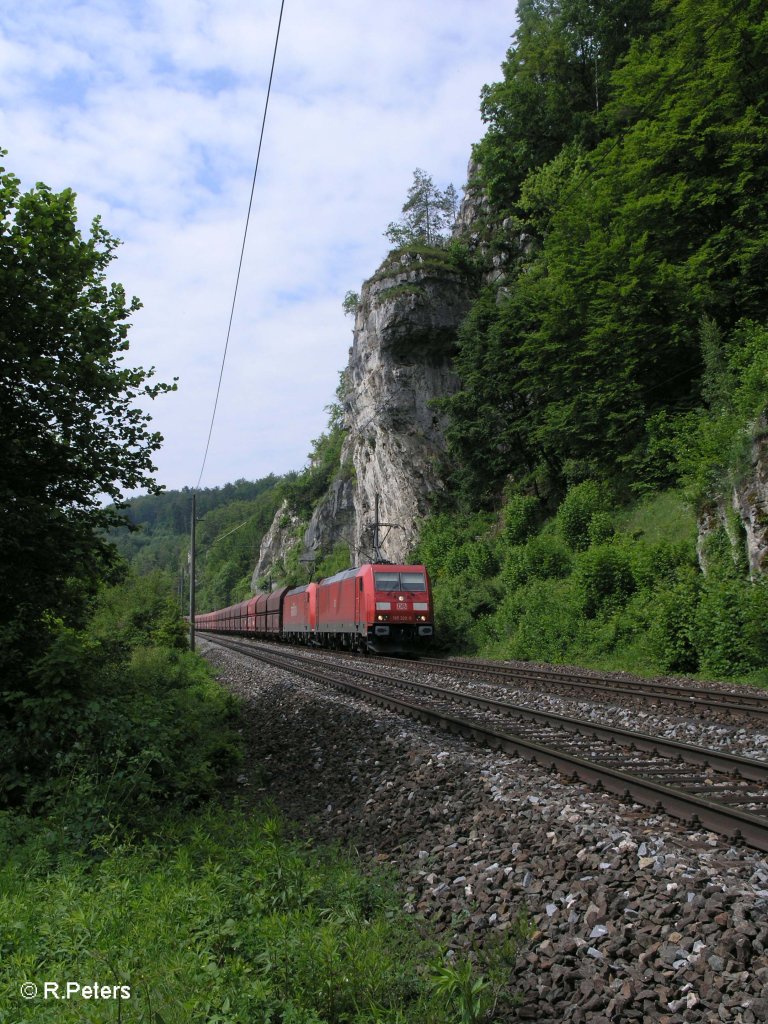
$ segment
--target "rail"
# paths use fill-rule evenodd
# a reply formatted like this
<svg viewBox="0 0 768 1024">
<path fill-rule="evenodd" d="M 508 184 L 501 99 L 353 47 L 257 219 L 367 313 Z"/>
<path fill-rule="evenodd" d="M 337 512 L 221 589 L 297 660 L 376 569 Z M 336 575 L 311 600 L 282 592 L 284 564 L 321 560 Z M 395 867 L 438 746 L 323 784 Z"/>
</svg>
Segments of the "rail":
<svg viewBox="0 0 768 1024">
<path fill-rule="evenodd" d="M 331 666 L 305 654 L 207 635 L 209 641 L 337 689 L 497 749 L 520 756 L 643 805 L 660 808 L 675 817 L 768 852 L 768 763 L 618 728 L 539 711 L 425 683 L 408 681 L 350 664 Z M 497 724 L 459 716 L 450 705 L 467 704 L 497 718 L 515 718 L 515 733 Z M 437 707 L 415 702 L 391 691 L 412 690 L 440 703 Z M 361 681 L 355 682 L 351 677 L 377 684 L 375 688 Z"/>
</svg>

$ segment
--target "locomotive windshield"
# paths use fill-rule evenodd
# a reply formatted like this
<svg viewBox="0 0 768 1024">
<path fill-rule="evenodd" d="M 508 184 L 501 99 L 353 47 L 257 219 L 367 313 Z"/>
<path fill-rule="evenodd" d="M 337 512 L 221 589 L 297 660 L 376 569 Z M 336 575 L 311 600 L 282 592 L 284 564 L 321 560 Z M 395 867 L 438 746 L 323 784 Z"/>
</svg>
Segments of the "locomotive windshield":
<svg viewBox="0 0 768 1024">
<path fill-rule="evenodd" d="M 395 591 L 400 589 L 399 573 L 375 573 L 375 589 L 379 591 Z"/>
<path fill-rule="evenodd" d="M 404 572 L 400 574 L 401 582 L 401 589 L 407 591 L 426 591 L 425 577 L 423 573 Z"/>
<path fill-rule="evenodd" d="M 375 590 L 380 591 L 398 591 L 421 592 L 426 590 L 425 574 L 418 572 L 386 572 L 374 573 L 375 581 Z"/>
</svg>

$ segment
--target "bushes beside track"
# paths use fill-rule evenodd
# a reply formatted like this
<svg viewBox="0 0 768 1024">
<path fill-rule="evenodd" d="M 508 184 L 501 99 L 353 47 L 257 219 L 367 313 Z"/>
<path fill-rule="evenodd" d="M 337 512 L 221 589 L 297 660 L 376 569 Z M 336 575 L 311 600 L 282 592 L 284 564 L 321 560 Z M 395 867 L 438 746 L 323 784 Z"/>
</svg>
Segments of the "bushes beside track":
<svg viewBox="0 0 768 1024">
<path fill-rule="evenodd" d="M 434 584 L 437 634 L 446 645 L 483 656 L 573 663 L 651 673 L 685 672 L 722 677 L 750 677 L 768 684 L 768 580 L 749 581 L 734 561 L 729 538 L 714 535 L 709 545 L 710 570 L 704 576 L 697 563 L 695 518 L 682 490 L 671 490 L 619 507 L 605 486 L 589 480 L 572 487 L 552 516 L 535 499 L 514 495 L 498 515 L 438 515 L 426 521 L 416 556 L 429 564 Z"/>
<path fill-rule="evenodd" d="M 186 650 L 186 636 L 167 577 L 159 574 L 132 578 L 117 587 L 104 588 L 97 599 L 88 626 L 79 632 L 54 619 L 47 622 L 44 652 L 32 667 L 25 691 L 4 694 L 4 713 L 0 723 L 0 791 L 3 805 L 39 814 L 59 814 L 63 805 L 78 809 L 71 827 L 81 831 L 84 841 L 92 831 L 119 825 L 129 829 L 151 827 L 152 815 L 167 804 L 191 807 L 209 798 L 236 771 L 241 759 L 237 706 L 214 681 L 206 664 Z"/>
</svg>

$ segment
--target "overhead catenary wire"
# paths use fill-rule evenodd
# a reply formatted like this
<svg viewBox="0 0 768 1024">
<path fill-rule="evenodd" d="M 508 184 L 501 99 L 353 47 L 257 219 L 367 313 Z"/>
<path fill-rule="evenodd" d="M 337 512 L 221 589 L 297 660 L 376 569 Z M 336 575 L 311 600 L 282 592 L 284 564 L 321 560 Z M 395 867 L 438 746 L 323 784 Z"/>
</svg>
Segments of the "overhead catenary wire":
<svg viewBox="0 0 768 1024">
<path fill-rule="evenodd" d="M 217 411 L 228 350 L 246 243 L 265 129 L 281 27 L 285 0 L 281 0 L 280 10 L 264 107 L 257 153 L 239 259 L 226 336 L 212 415 L 199 477 L 194 490 L 199 490 L 205 469 Z"/>
</svg>

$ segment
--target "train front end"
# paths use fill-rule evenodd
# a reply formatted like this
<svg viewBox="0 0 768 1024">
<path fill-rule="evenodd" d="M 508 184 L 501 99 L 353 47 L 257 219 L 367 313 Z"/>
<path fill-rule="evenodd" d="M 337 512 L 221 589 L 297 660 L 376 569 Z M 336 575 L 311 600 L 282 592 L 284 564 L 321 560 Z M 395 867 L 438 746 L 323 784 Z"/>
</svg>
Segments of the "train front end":
<svg viewBox="0 0 768 1024">
<path fill-rule="evenodd" d="M 360 567 L 366 604 L 366 644 L 368 649 L 377 653 L 412 654 L 422 652 L 430 646 L 434 639 L 434 623 L 431 587 L 427 571 L 423 565 L 404 565 L 371 564 Z"/>
</svg>

